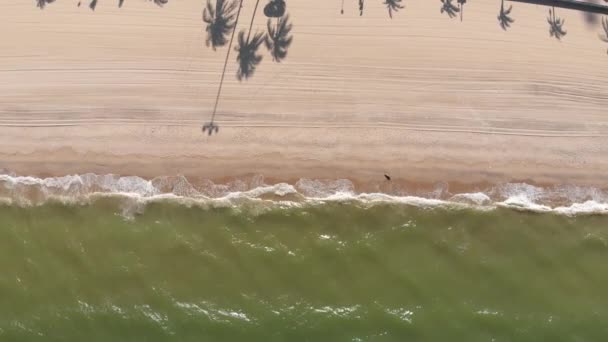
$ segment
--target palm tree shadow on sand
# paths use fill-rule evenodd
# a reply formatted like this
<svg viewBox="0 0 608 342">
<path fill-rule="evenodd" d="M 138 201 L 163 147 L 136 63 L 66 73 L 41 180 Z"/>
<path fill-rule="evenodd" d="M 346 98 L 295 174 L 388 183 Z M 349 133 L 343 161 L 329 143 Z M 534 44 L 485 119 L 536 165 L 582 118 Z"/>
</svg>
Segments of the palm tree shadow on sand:
<svg viewBox="0 0 608 342">
<path fill-rule="evenodd" d="M 148 0 L 153 2 L 157 5 L 161 7 L 166 4 L 167 4 L 169 0 Z M 98 0 L 91 0 L 88 7 L 93 11 L 97 8 Z M 41 9 L 45 6 L 44 5 L 40 6 L 41 3 L 46 2 L 47 4 L 50 3 L 54 2 L 56 0 L 37 0 L 38 5 Z M 120 9 L 123 5 L 125 0 L 118 0 L 118 6 Z M 80 7 L 82 1 L 77 2 L 77 7 Z"/>
<path fill-rule="evenodd" d="M 236 78 L 240 81 L 246 80 L 254 75 L 257 67 L 261 62 L 263 58 L 258 52 L 260 46 L 265 43 L 275 62 L 279 62 L 287 56 L 287 51 L 293 40 L 290 34 L 292 26 L 289 22 L 289 16 L 285 14 L 285 0 L 270 0 L 264 9 L 264 14 L 270 18 L 278 18 L 274 27 L 271 19 L 267 20 L 268 33 L 257 32 L 253 34 L 253 25 L 260 0 L 257 0 L 251 20 L 248 32 L 244 30 L 239 31 L 237 45 L 234 49 L 237 53 L 238 68 Z M 207 15 L 203 14 L 203 19 L 207 24 L 208 44 L 214 47 L 225 44 L 227 34 L 231 29 L 232 32 L 216 98 L 210 122 L 203 125 L 202 130 L 209 135 L 219 132 L 219 127 L 215 122 L 218 107 L 227 66 L 243 4 L 243 0 L 232 0 L 233 3 L 225 5 L 219 4 L 225 0 L 218 0 L 214 13 L 208 3 Z M 218 20 L 218 8 L 225 8 L 229 10 L 225 12 L 224 17 L 234 18 L 234 22 L 230 20 L 224 20 L 221 25 L 213 26 Z M 233 14 L 234 8 L 239 7 L 235 17 Z M 223 44 L 214 44 L 214 41 Z"/>
<path fill-rule="evenodd" d="M 404 8 L 404 6 L 400 4 L 402 0 L 385 0 L 384 4 L 386 5 L 388 10 L 389 16 L 392 20 L 393 16 L 393 12 L 398 12 L 399 10 Z"/>
<path fill-rule="evenodd" d="M 267 49 L 268 49 L 275 62 L 280 63 L 287 55 L 288 49 L 293 40 L 293 36 L 290 36 L 290 32 L 292 28 L 292 25 L 289 21 L 289 15 L 284 15 L 286 16 L 277 19 L 276 26 L 273 26 L 271 18 L 267 21 L 267 33 L 264 41 Z"/>
<path fill-rule="evenodd" d="M 240 31 L 238 37 L 238 45 L 234 50 L 238 52 L 237 59 L 239 66 L 237 73 L 237 79 L 240 81 L 252 77 L 257 67 L 263 59 L 263 56 L 257 53 L 259 48 L 264 41 L 264 34 L 257 32 L 251 38 L 251 31 L 245 39 L 245 31 Z"/>
<path fill-rule="evenodd" d="M 459 4 L 460 16 L 461 22 L 463 21 L 464 5 L 465 5 L 467 0 L 457 0 L 458 4 Z"/>
<path fill-rule="evenodd" d="M 270 0 L 270 1 L 264 8 L 264 15 L 270 18 L 279 18 L 283 16 L 284 16 L 286 9 L 286 4 L 284 0 Z"/>
<path fill-rule="evenodd" d="M 393 16 L 393 12 L 394 14 L 405 7 L 401 4 L 402 0 L 384 0 L 383 4 L 387 7 L 389 15 L 389 16 L 392 20 Z M 358 5 L 359 15 L 362 16 L 364 12 L 365 6 L 365 0 L 358 0 Z M 341 8 L 340 13 L 344 15 L 344 0 L 342 0 L 341 3 Z"/>
<path fill-rule="evenodd" d="M 558 41 L 568 33 L 564 30 L 563 27 L 565 20 L 555 16 L 555 9 L 553 6 L 553 8 L 549 10 L 549 15 L 547 18 L 547 22 L 549 23 L 550 27 L 550 36 L 555 37 Z"/>
<path fill-rule="evenodd" d="M 440 11 L 441 13 L 445 13 L 451 18 L 457 17 L 457 13 L 461 10 L 451 2 L 453 1 L 451 0 L 441 0 L 442 4 L 441 10 Z"/>
<path fill-rule="evenodd" d="M 203 133 L 208 133 L 208 135 L 219 132 L 219 126 L 215 124 L 215 118 L 224 81 L 228 62 L 242 7 L 243 0 L 228 0 L 232 2 L 225 5 L 225 0 L 217 0 L 215 10 L 211 11 L 213 6 L 209 3 L 212 0 L 208 0 L 206 11 L 209 13 L 203 13 L 203 21 L 207 23 L 207 33 L 206 46 L 212 46 L 214 51 L 220 43 L 225 42 L 226 36 L 230 30 L 232 31 L 225 59 L 220 81 L 210 122 L 204 124 L 202 128 Z M 231 11 L 224 11 L 233 7 L 238 8 L 237 12 L 234 18 L 234 22 L 225 19 L 231 16 Z M 221 14 L 225 20 L 217 20 Z M 226 30 L 227 24 L 231 29 Z"/>
<path fill-rule="evenodd" d="M 512 9 L 512 5 L 510 5 L 508 9 L 505 9 L 504 4 L 504 0 L 501 1 L 501 6 L 499 14 L 497 18 L 502 29 L 506 31 L 514 21 L 510 16 Z"/>
<path fill-rule="evenodd" d="M 235 27 L 237 9 L 240 4 L 236 1 L 217 0 L 214 8 L 210 0 L 208 0 L 207 5 L 203 12 L 203 20 L 207 25 L 206 27 L 207 37 L 205 42 L 207 47 L 211 46 L 213 50 L 223 46 L 227 43 L 229 35 Z"/>
<path fill-rule="evenodd" d="M 248 33 L 246 39 L 244 30 L 240 31 L 238 37 L 238 45 L 235 49 L 238 54 L 236 59 L 239 65 L 237 72 L 237 79 L 240 81 L 252 77 L 258 65 L 262 61 L 263 57 L 257 53 L 260 46 L 264 41 L 264 37 L 263 33 L 256 32 L 252 37 L 252 33 L 253 25 L 260 0 L 257 0 L 252 17 Z"/>
<path fill-rule="evenodd" d="M 600 39 L 605 42 L 608 43 L 608 17 L 604 17 L 602 20 L 602 27 L 604 31 L 604 35 L 599 37 L 601 38 Z M 607 53 L 608 55 L 608 50 Z"/>
<path fill-rule="evenodd" d="M 56 0 L 36 0 L 36 6 L 40 8 L 40 9 L 44 9 L 46 5 L 53 3 Z"/>
</svg>

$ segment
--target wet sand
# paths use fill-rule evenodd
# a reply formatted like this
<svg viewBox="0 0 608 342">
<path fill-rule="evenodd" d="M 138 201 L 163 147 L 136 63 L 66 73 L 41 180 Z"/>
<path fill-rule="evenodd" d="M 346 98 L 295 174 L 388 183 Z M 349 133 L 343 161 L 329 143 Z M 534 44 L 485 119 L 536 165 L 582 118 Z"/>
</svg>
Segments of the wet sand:
<svg viewBox="0 0 608 342">
<path fill-rule="evenodd" d="M 567 34 L 560 42 L 549 36 L 548 8 L 514 3 L 512 28 L 505 33 L 498 25 L 499 0 L 466 4 L 463 22 L 440 13 L 440 1 L 411 0 L 391 21 L 382 3 L 367 3 L 364 17 L 359 17 L 355 1 L 340 15 L 340 1 L 291 2 L 288 7 L 294 26 L 294 42 L 284 63 L 276 64 L 267 52 L 253 79 L 239 83 L 235 77 L 237 65 L 232 55 L 217 116 L 221 134 L 211 137 L 201 134 L 201 125 L 210 118 L 226 48 L 216 51 L 206 48 L 201 1 L 172 1 L 162 9 L 145 2 L 127 1 L 121 10 L 113 3 L 100 3 L 95 13 L 65 1 L 51 4 L 42 12 L 32 3 L 10 0 L 4 7 L 8 17 L 0 23 L 0 29 L 10 33 L 0 41 L 0 169 L 22 175 L 51 176 L 91 172 L 149 177 L 182 174 L 191 179 L 211 179 L 217 182 L 261 173 L 271 182 L 307 178 L 352 179 L 358 187 L 384 190 L 383 173 L 390 174 L 395 184 L 429 186 L 440 183 L 469 188 L 520 180 L 535 184 L 572 184 L 605 187 L 608 182 L 608 58 L 605 44 L 598 39 L 599 23 L 589 24 L 581 13 L 558 9 L 557 14 L 566 19 Z M 247 28 L 254 3 L 245 2 L 239 29 Z M 266 21 L 260 11 L 253 27 L 265 31 Z"/>
</svg>

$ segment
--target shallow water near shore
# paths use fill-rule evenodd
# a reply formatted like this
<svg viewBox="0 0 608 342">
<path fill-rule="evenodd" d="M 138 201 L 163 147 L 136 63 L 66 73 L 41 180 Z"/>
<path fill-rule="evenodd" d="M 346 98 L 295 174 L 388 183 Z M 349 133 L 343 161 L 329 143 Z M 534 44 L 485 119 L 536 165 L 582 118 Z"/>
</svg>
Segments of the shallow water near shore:
<svg viewBox="0 0 608 342">
<path fill-rule="evenodd" d="M 608 217 L 604 215 L 565 216 L 552 213 L 525 212 L 504 208 L 489 210 L 417 207 L 401 203 L 382 203 L 370 206 L 357 202 L 332 202 L 291 206 L 250 203 L 220 207 L 190 206 L 170 201 L 149 203 L 125 218 L 123 202 L 116 198 L 99 198 L 87 204 L 73 205 L 52 201 L 36 206 L 0 205 L 0 339 L 8 341 L 398 341 L 410 340 L 427 341 L 599 341 L 608 338 L 608 296 L 604 295 L 608 276 Z"/>
</svg>

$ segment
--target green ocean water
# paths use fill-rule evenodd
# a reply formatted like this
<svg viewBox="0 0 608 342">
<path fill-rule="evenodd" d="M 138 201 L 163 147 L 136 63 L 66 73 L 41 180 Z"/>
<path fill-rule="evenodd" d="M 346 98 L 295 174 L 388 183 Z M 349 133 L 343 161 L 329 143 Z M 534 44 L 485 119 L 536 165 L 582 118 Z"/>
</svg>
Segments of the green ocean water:
<svg viewBox="0 0 608 342">
<path fill-rule="evenodd" d="M 424 208 L 393 204 L 366 206 L 356 203 L 329 203 L 290 208 L 247 204 L 231 208 L 200 208 L 168 202 L 149 204 L 130 219 L 124 218 L 124 203 L 108 197 L 83 206 L 52 203 L 34 207 L 0 206 L 0 341 L 463 341 L 608 341 L 608 216 L 584 216 L 572 217 L 500 209 L 480 211 L 466 209 Z"/>
</svg>

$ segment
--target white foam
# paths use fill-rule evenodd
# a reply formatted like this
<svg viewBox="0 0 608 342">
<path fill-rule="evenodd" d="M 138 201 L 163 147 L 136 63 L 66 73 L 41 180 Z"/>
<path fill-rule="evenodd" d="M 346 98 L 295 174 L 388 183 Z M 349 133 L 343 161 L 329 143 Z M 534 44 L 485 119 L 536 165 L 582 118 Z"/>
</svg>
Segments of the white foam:
<svg viewBox="0 0 608 342">
<path fill-rule="evenodd" d="M 167 331 L 169 330 L 166 324 L 168 321 L 168 316 L 162 313 L 154 311 L 149 305 L 141 305 L 135 307 L 147 318 L 151 321 L 152 321 L 163 329 L 163 330 Z"/>
<path fill-rule="evenodd" d="M 354 193 L 354 186 L 352 182 L 346 179 L 330 180 L 313 180 L 305 178 L 296 181 L 295 187 L 303 196 L 314 198 L 322 198 L 331 196 L 338 193 L 349 194 Z"/>
<path fill-rule="evenodd" d="M 587 201 L 583 203 L 574 203 L 567 207 L 558 207 L 553 210 L 557 213 L 564 214 L 570 216 L 578 214 L 608 214 L 608 203 L 600 203 L 593 201 Z"/>
<path fill-rule="evenodd" d="M 452 196 L 449 201 L 466 203 L 475 205 L 480 206 L 484 205 L 488 205 L 492 202 L 490 198 L 487 194 L 480 192 L 473 193 L 467 193 L 457 194 Z"/>
<path fill-rule="evenodd" d="M 224 316 L 229 317 L 248 322 L 251 322 L 251 319 L 244 313 L 238 311 L 234 311 L 218 310 L 217 313 Z"/>
<path fill-rule="evenodd" d="M 400 308 L 398 309 L 387 309 L 386 311 L 387 313 L 396 317 L 403 321 L 407 322 L 408 323 L 412 323 L 413 321 L 413 315 L 414 315 L 413 311 L 408 310 L 406 309 Z"/>
<path fill-rule="evenodd" d="M 347 317 L 354 313 L 359 309 L 359 308 L 358 304 L 353 306 L 335 307 L 326 306 L 319 308 L 315 308 L 311 311 L 313 311 L 317 313 L 323 313 L 335 316 L 342 317 Z"/>
<path fill-rule="evenodd" d="M 497 205 L 510 208 L 517 209 L 521 209 L 533 211 L 538 212 L 549 212 L 553 209 L 551 207 L 544 205 L 537 204 L 525 195 L 521 194 L 522 195 L 517 195 L 509 197 L 504 201 L 497 203 Z"/>
<path fill-rule="evenodd" d="M 506 184 L 502 184 L 498 186 L 494 189 L 500 197 L 507 198 L 524 198 L 532 203 L 542 199 L 546 194 L 545 189 L 532 185 L 524 183 L 508 183 Z"/>
<path fill-rule="evenodd" d="M 487 309 L 483 309 L 476 312 L 476 314 L 487 316 L 498 316 L 502 314 L 500 312 Z"/>
<path fill-rule="evenodd" d="M 293 186 L 286 183 L 280 183 L 273 185 L 266 185 L 262 186 L 246 191 L 231 192 L 222 198 L 228 199 L 239 198 L 239 197 L 256 198 L 260 197 L 264 195 L 275 195 L 281 197 L 283 197 L 290 194 L 294 194 L 298 193 L 296 189 Z"/>
<path fill-rule="evenodd" d="M 513 183 L 500 185 L 487 192 L 452 194 L 446 193 L 445 198 L 429 198 L 414 196 L 399 196 L 382 193 L 357 193 L 349 180 L 321 180 L 301 179 L 294 185 L 285 183 L 265 184 L 261 176 L 254 177 L 248 181 L 237 180 L 227 184 L 215 184 L 209 181 L 203 181 L 198 189 L 183 176 L 159 177 L 149 180 L 135 176 L 100 175 L 88 174 L 46 178 L 0 174 L 0 205 L 17 205 L 21 206 L 40 205 L 50 201 L 58 201 L 65 204 L 89 204 L 97 199 L 105 197 L 118 197 L 126 200 L 123 207 L 123 216 L 130 218 L 142 212 L 149 203 L 169 201 L 187 206 L 212 207 L 229 207 L 251 202 L 263 212 L 267 209 L 290 207 L 331 202 L 354 202 L 365 205 L 388 204 L 398 204 L 420 207 L 447 207 L 453 209 L 470 208 L 489 210 L 499 207 L 538 212 L 551 212 L 564 215 L 591 214 L 608 214 L 608 194 L 603 190 L 587 187 L 564 186 L 547 189 L 523 183 Z M 551 201 L 558 204 L 551 207 Z"/>
</svg>

